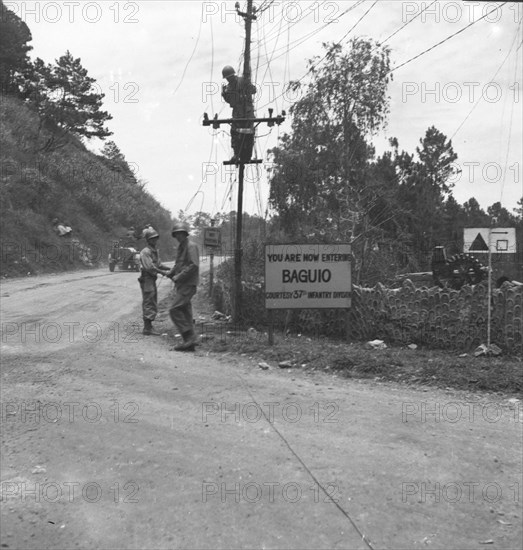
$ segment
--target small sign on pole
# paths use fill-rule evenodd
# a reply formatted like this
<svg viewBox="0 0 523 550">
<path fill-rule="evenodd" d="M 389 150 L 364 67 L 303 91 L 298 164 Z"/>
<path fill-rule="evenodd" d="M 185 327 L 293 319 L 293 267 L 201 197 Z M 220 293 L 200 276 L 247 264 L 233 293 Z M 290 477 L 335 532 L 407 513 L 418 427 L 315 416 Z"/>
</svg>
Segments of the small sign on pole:
<svg viewBox="0 0 523 550">
<path fill-rule="evenodd" d="M 204 231 L 204 246 L 206 247 L 217 248 L 221 247 L 221 233 L 220 229 L 216 228 L 206 228 Z"/>
<path fill-rule="evenodd" d="M 469 253 L 481 253 L 516 254 L 516 232 L 515 228 L 492 228 L 492 235 L 491 228 L 464 228 L 464 252 Z"/>
</svg>

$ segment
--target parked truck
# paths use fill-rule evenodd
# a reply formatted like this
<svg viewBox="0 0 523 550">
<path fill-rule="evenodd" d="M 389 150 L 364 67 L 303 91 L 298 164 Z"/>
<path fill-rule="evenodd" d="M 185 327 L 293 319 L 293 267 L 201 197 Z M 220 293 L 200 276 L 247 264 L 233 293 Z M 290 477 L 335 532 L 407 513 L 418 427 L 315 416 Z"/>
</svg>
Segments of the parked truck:
<svg viewBox="0 0 523 550">
<path fill-rule="evenodd" d="M 108 258 L 109 268 L 110 272 L 114 272 L 116 267 L 122 271 L 133 271 L 135 272 L 140 271 L 140 254 L 132 245 L 126 245 L 122 246 L 119 241 L 115 241 Z"/>
</svg>

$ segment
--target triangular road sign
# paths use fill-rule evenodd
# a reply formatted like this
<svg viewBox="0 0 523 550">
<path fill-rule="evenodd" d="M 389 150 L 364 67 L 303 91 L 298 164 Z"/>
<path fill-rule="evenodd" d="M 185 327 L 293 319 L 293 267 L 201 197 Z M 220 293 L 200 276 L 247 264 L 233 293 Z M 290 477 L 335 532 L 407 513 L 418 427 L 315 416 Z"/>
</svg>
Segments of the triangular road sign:
<svg viewBox="0 0 523 550">
<path fill-rule="evenodd" d="M 489 249 L 487 244 L 484 239 L 480 232 L 478 233 L 476 237 L 472 243 L 469 249 L 471 251 L 483 251 L 488 252 Z"/>
</svg>

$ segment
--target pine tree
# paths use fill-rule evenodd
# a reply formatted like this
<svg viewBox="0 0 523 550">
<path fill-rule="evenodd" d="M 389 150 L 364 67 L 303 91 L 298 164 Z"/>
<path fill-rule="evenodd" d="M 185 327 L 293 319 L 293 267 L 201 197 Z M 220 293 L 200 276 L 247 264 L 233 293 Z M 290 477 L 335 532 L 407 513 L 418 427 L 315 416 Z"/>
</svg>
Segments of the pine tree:
<svg viewBox="0 0 523 550">
<path fill-rule="evenodd" d="M 5 6 L 2 0 L 0 0 L 0 89 L 2 93 L 19 93 L 20 75 L 26 71 L 29 64 L 29 58 L 27 54 L 33 47 L 27 44 L 33 39 L 29 29 L 25 22 Z"/>
<path fill-rule="evenodd" d="M 27 83 L 26 96 L 35 104 L 43 124 L 52 134 L 41 148 L 42 151 L 49 151 L 65 145 L 68 141 L 69 134 L 82 138 L 89 139 L 95 137 L 103 139 L 113 134 L 103 125 L 112 118 L 111 114 L 101 110 L 104 94 L 96 91 L 95 84 L 96 80 L 88 76 L 88 72 L 81 64 L 80 58 L 74 58 L 68 50 L 65 55 L 56 60 L 56 65 L 46 65 L 40 58 L 35 61 L 31 81 Z"/>
</svg>

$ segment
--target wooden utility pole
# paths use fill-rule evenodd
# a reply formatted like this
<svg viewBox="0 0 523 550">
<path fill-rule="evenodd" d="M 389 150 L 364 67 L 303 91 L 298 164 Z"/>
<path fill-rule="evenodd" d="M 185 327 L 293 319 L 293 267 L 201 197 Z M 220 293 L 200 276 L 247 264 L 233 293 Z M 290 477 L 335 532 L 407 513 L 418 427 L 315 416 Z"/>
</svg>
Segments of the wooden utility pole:
<svg viewBox="0 0 523 550">
<path fill-rule="evenodd" d="M 234 255 L 234 287 L 233 318 L 236 323 L 240 322 L 241 313 L 242 291 L 241 279 L 242 265 L 242 224 L 243 212 L 242 208 L 243 198 L 243 187 L 245 166 L 244 162 L 240 162 L 239 169 L 239 180 L 238 187 L 237 208 L 236 231 L 236 239 Z"/>
<path fill-rule="evenodd" d="M 210 255 L 210 268 L 209 289 L 209 295 L 212 299 L 213 294 L 214 276 L 214 248 L 211 248 Z M 216 219 L 212 218 L 210 224 L 211 222 L 211 227 L 215 227 L 215 220 Z"/>
<path fill-rule="evenodd" d="M 242 269 L 242 233 L 243 211 L 243 189 L 245 168 L 245 164 L 240 158 L 238 185 L 237 210 L 236 231 L 236 238 L 234 258 L 234 286 L 233 317 L 235 323 L 239 323 L 241 318 L 242 300 L 242 285 L 241 281 Z M 239 12 L 237 6 L 237 12 L 245 18 L 245 30 L 244 69 L 243 73 L 245 90 L 248 90 L 251 83 L 250 59 L 251 53 L 251 35 L 252 21 L 255 16 L 253 14 L 253 0 L 248 0 L 246 13 Z"/>
<path fill-rule="evenodd" d="M 242 291 L 241 277 L 242 269 L 242 240 L 243 194 L 244 177 L 246 164 L 260 164 L 262 159 L 251 159 L 247 160 L 242 155 L 235 161 L 224 161 L 224 165 L 235 164 L 239 165 L 236 236 L 234 255 L 234 283 L 233 318 L 236 323 L 241 321 Z M 245 39 L 243 77 L 245 89 L 248 90 L 251 84 L 251 34 L 252 22 L 256 17 L 253 7 L 253 0 L 247 0 L 247 12 L 239 12 L 239 2 L 236 3 L 237 14 L 244 18 L 246 31 Z M 272 117 L 273 109 L 269 109 L 269 117 L 257 118 L 244 118 L 218 119 L 217 114 L 213 119 L 209 119 L 208 114 L 204 113 L 203 126 L 213 126 L 216 130 L 223 123 L 233 124 L 244 123 L 251 126 L 254 133 L 254 125 L 265 121 L 270 128 L 276 124 L 280 125 L 285 119 L 285 112 L 278 116 Z"/>
</svg>

